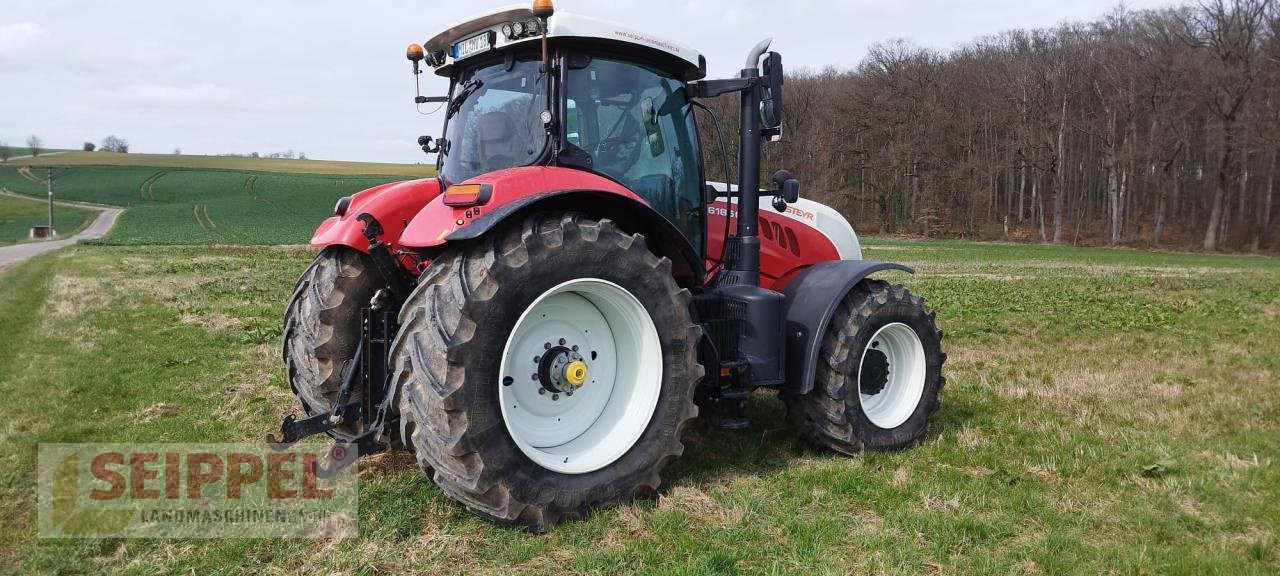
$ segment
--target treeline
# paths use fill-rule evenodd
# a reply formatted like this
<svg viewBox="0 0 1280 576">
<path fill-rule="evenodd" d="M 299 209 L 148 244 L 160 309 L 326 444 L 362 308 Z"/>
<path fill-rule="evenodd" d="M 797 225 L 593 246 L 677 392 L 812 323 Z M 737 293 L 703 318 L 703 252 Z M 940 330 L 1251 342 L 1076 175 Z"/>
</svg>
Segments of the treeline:
<svg viewBox="0 0 1280 576">
<path fill-rule="evenodd" d="M 241 157 L 250 158 L 285 159 L 293 159 L 306 160 L 307 158 L 304 152 L 299 152 L 295 153 L 292 149 L 281 152 L 261 153 L 256 151 L 248 153 L 233 153 L 219 154 L 219 156 Z"/>
<path fill-rule="evenodd" d="M 1274 0 L 1212 0 L 1195 5 L 1151 11 L 1116 9 L 1098 21 L 1040 30 L 1015 30 L 942 53 L 895 40 L 875 46 L 857 69 L 790 72 L 785 92 L 785 141 L 766 145 L 764 167 L 788 167 L 802 179 L 805 195 L 840 209 L 863 232 L 1112 245 L 1150 245 L 1219 250 L 1271 250 L 1279 243 L 1274 192 L 1280 143 L 1280 12 Z M 736 149 L 736 103 L 723 98 L 711 104 L 725 121 L 729 146 Z M 704 119 L 702 133 L 709 172 L 719 177 L 719 152 L 712 129 Z"/>
</svg>

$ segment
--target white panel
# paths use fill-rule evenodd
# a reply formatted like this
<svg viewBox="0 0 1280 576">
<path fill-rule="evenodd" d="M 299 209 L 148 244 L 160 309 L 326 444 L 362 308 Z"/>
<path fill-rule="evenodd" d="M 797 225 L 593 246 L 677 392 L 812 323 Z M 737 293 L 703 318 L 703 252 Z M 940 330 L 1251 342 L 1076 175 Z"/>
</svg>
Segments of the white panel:
<svg viewBox="0 0 1280 576">
<path fill-rule="evenodd" d="M 789 204 L 786 212 L 780 213 L 773 209 L 771 196 L 763 192 L 760 196 L 760 211 L 778 214 L 817 230 L 830 240 L 843 260 L 862 260 L 862 255 L 859 240 L 851 225 L 839 212 L 828 206 L 802 197 L 795 203 Z M 718 191 L 724 192 L 728 189 L 724 183 L 707 182 Z"/>
</svg>

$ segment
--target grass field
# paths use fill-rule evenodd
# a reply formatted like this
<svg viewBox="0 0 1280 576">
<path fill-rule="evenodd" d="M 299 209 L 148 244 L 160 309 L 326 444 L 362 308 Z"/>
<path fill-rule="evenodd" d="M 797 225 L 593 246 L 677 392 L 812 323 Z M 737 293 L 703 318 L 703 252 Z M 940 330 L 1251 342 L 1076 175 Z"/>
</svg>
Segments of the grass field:
<svg viewBox="0 0 1280 576">
<path fill-rule="evenodd" d="M 11 164 L 35 167 L 46 166 L 116 166 L 205 170 L 226 170 L 299 174 L 345 175 L 386 175 L 416 178 L 434 175 L 434 167 L 423 164 L 406 164 L 311 160 L 255 158 L 232 156 L 216 156 L 95 152 L 74 151 L 46 157 L 26 158 L 10 161 Z"/>
<path fill-rule="evenodd" d="M 186 168 L 169 169 L 137 166 L 74 166 L 57 175 L 55 196 L 60 199 L 115 205 L 128 208 L 102 244 L 305 244 L 317 224 L 331 213 L 336 199 L 375 185 L 406 178 L 394 175 L 293 174 Z M 0 187 L 22 194 L 42 197 L 46 193 L 41 171 L 0 166 Z"/>
<path fill-rule="evenodd" d="M 381 455 L 361 462 L 360 538 L 337 542 L 260 540 L 36 540 L 34 462 L 39 442 L 255 441 L 293 407 L 279 362 L 280 314 L 293 283 L 313 254 L 304 249 L 78 246 L 0 272 L 0 397 L 7 399 L 6 424 L 0 428 L 0 564 L 8 571 L 30 573 L 248 573 L 727 574 L 1277 574 L 1280 566 L 1280 260 L 943 242 L 869 242 L 867 257 L 917 265 L 917 276 L 893 275 L 927 297 L 946 333 L 948 383 L 934 429 L 917 448 L 845 459 L 794 441 L 776 397 L 757 395 L 748 432 L 722 432 L 700 422 L 686 434 L 686 455 L 671 467 L 661 496 L 536 535 L 479 520 L 447 501 L 402 455 Z"/>
<path fill-rule="evenodd" d="M 10 244 L 28 239 L 31 226 L 46 224 L 48 219 L 47 207 L 45 203 L 0 195 L 0 245 Z M 55 205 L 54 210 L 55 226 L 61 236 L 70 236 L 85 226 L 97 215 L 96 211 L 87 209 Z"/>
</svg>

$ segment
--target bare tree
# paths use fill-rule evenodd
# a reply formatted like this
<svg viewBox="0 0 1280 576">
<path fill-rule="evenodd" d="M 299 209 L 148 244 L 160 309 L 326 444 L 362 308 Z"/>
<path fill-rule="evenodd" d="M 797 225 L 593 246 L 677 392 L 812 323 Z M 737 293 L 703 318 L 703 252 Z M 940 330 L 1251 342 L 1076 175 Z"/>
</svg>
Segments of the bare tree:
<svg viewBox="0 0 1280 576">
<path fill-rule="evenodd" d="M 1217 166 L 1217 186 L 1214 191 L 1202 248 L 1210 252 L 1216 249 L 1221 231 L 1225 199 L 1231 186 L 1234 172 L 1238 172 L 1239 127 L 1238 123 L 1257 76 L 1257 47 L 1265 15 L 1270 4 L 1270 0 L 1213 0 L 1203 2 L 1187 23 L 1190 38 L 1208 51 L 1216 64 L 1203 71 L 1211 81 L 1209 107 L 1222 127 L 1222 147 Z"/>
<path fill-rule="evenodd" d="M 43 144 L 42 140 L 38 135 L 31 134 L 26 141 L 27 147 L 31 156 L 36 157 L 43 151 Z"/>
<path fill-rule="evenodd" d="M 1092 22 L 1039 30 L 1017 30 L 978 39 L 945 52 L 921 49 L 900 41 L 877 44 L 855 70 L 792 71 L 788 78 L 787 139 L 764 147 L 765 166 L 785 166 L 804 178 L 806 195 L 839 209 L 861 231 L 1095 244 L 1150 243 L 1188 248 L 1265 250 L 1280 245 L 1275 189 L 1280 170 L 1280 15 L 1276 0 L 1206 0 L 1204 4 L 1156 10 L 1117 10 Z M 722 98 L 707 103 L 731 129 L 738 103 Z M 714 132 L 701 114 L 703 150 L 719 157 Z M 724 178 L 718 157 L 707 166 L 708 179 Z M 735 157 L 737 140 L 727 133 L 729 156 Z"/>
<path fill-rule="evenodd" d="M 110 135 L 104 138 L 99 148 L 103 151 L 108 152 L 127 153 L 129 150 L 129 142 L 114 135 Z"/>
</svg>

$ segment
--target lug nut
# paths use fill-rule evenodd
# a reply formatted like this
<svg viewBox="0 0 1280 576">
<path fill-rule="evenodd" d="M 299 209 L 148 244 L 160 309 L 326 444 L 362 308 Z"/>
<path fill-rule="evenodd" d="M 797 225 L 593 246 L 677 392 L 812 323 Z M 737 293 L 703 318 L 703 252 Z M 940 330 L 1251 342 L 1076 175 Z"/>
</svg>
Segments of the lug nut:
<svg viewBox="0 0 1280 576">
<path fill-rule="evenodd" d="M 552 400 L 554 401 L 558 401 L 559 395 L 560 394 L 553 394 L 552 396 Z"/>
<path fill-rule="evenodd" d="M 571 349 L 572 349 L 572 351 L 576 352 L 580 349 L 579 348 L 577 345 L 573 345 Z"/>
<path fill-rule="evenodd" d="M 536 381 L 539 380 L 538 374 L 537 373 L 533 373 L 535 374 L 532 374 L 532 379 Z"/>
<path fill-rule="evenodd" d="M 533 363 L 540 363 L 542 358 L 541 356 L 535 356 L 533 361 L 535 362 Z"/>
<path fill-rule="evenodd" d="M 547 389 L 539 387 L 538 392 L 541 395 L 545 395 Z"/>
<path fill-rule="evenodd" d="M 552 344 L 548 342 L 546 343 L 544 343 L 544 349 L 550 349 L 552 346 Z"/>
<path fill-rule="evenodd" d="M 558 341 L 560 345 L 564 345 L 566 342 L 567 341 L 563 338 L 560 338 L 559 341 Z"/>
<path fill-rule="evenodd" d="M 565 392 L 567 396 L 572 396 L 573 394 L 573 390 L 571 389 Z"/>
</svg>

